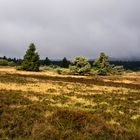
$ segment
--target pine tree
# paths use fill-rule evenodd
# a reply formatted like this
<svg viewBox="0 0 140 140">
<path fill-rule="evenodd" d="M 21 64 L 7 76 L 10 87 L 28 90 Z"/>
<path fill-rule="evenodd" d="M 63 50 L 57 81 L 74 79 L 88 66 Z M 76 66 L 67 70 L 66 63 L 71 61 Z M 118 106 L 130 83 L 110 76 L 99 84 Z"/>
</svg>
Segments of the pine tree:
<svg viewBox="0 0 140 140">
<path fill-rule="evenodd" d="M 28 50 L 27 50 L 23 60 L 22 67 L 23 70 L 30 71 L 39 71 L 39 67 L 40 63 L 39 65 L 39 58 L 40 60 L 38 53 L 36 52 L 36 48 L 34 44 L 32 43 L 31 43 Z"/>
<path fill-rule="evenodd" d="M 121 74 L 124 70 L 123 66 L 119 66 L 111 65 L 109 64 L 109 60 L 107 55 L 104 55 L 106 54 L 102 52 L 101 54 L 100 52 L 100 56 L 94 61 L 93 65 L 95 70 L 97 70 L 97 74 L 101 75 L 114 74 Z"/>
<path fill-rule="evenodd" d="M 44 59 L 44 63 L 47 67 L 48 66 L 51 64 L 51 61 L 47 56 L 45 60 Z"/>
<path fill-rule="evenodd" d="M 100 56 L 94 61 L 93 66 L 99 68 L 107 68 L 109 65 L 109 60 L 107 55 L 104 55 L 106 54 L 102 52 L 101 54 L 100 52 Z"/>
<path fill-rule="evenodd" d="M 65 56 L 62 61 L 62 67 L 64 68 L 68 68 L 69 64 L 69 62 Z"/>
<path fill-rule="evenodd" d="M 111 67 L 109 63 L 109 60 L 107 54 L 106 56 L 104 52 L 103 52 L 99 54 L 101 55 L 94 61 L 93 65 L 95 69 L 96 69 L 98 74 L 101 75 L 108 75 L 106 74 L 110 73 Z"/>
<path fill-rule="evenodd" d="M 71 61 L 70 70 L 71 72 L 75 74 L 84 75 L 89 73 L 91 69 L 91 66 L 88 61 L 85 57 L 76 57 L 75 59 Z"/>
</svg>

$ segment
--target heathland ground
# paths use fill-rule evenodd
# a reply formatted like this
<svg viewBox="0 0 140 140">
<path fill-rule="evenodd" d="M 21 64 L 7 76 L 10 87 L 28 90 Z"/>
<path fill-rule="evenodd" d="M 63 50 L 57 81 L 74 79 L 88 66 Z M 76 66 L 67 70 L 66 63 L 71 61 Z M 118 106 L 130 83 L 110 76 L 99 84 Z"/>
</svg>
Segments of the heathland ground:
<svg viewBox="0 0 140 140">
<path fill-rule="evenodd" d="M 99 140 L 140 140 L 140 72 L 125 73 L 125 74 L 117 76 L 80 76 L 60 75 L 52 71 L 42 72 L 30 72 L 16 71 L 15 68 L 1 67 L 0 70 L 0 140 Z"/>
</svg>

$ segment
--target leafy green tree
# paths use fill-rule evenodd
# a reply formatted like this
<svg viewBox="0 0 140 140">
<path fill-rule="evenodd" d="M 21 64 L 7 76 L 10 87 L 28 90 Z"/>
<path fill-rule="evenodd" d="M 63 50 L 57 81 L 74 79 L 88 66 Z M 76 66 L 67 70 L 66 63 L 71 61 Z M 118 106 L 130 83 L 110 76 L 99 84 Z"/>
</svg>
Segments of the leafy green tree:
<svg viewBox="0 0 140 140">
<path fill-rule="evenodd" d="M 32 43 L 31 43 L 28 50 L 27 50 L 22 63 L 22 69 L 28 71 L 39 71 L 39 67 L 40 65 L 39 61 L 40 59 L 38 53 L 36 52 L 36 48 L 34 44 Z"/>
<path fill-rule="evenodd" d="M 90 72 L 91 68 L 91 66 L 88 61 L 85 57 L 76 57 L 75 59 L 71 61 L 71 63 L 70 67 L 69 67 L 71 72 L 75 74 L 84 75 Z"/>
<path fill-rule="evenodd" d="M 62 61 L 62 67 L 64 68 L 68 68 L 69 66 L 69 62 L 65 56 Z"/>
</svg>

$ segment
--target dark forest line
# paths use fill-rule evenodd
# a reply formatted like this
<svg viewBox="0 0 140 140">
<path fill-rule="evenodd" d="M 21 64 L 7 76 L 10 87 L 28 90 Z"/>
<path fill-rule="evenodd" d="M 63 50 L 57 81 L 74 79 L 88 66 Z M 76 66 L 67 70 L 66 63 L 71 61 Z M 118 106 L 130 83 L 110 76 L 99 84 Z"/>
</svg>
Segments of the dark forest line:
<svg viewBox="0 0 140 140">
<path fill-rule="evenodd" d="M 109 60 L 110 64 L 114 65 L 113 64 L 117 66 L 121 66 L 120 65 L 124 67 L 124 69 L 129 70 L 137 71 L 140 70 L 140 61 L 136 61 L 134 60 L 130 61 L 130 60 L 128 61 L 124 60 L 126 61 L 122 60 L 116 60 L 114 61 L 110 61 Z M 54 65 L 58 66 L 63 67 L 63 62 L 64 58 L 61 60 L 52 60 L 47 57 L 45 59 L 41 59 L 40 61 L 40 65 L 45 66 Z M 14 58 L 9 58 L 5 56 L 1 57 L 0 58 L 1 59 L 7 60 L 11 62 L 11 61 L 15 63 L 16 66 L 21 65 L 22 61 L 22 59 Z M 94 60 L 91 60 L 90 58 L 89 62 L 92 66 Z M 68 61 L 70 65 L 70 60 L 68 60 Z"/>
</svg>

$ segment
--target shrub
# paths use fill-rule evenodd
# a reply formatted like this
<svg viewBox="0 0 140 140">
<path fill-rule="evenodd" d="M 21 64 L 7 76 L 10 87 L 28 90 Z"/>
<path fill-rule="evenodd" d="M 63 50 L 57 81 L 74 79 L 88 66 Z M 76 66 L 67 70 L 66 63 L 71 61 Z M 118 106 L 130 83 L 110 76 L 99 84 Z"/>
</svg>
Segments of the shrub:
<svg viewBox="0 0 140 140">
<path fill-rule="evenodd" d="M 16 66 L 16 65 L 13 61 L 9 61 L 11 62 L 8 62 L 8 66 Z"/>
<path fill-rule="evenodd" d="M 48 67 L 51 69 L 56 69 L 60 66 L 54 65 L 52 65 L 52 64 Z"/>
<path fill-rule="evenodd" d="M 118 75 L 123 73 L 124 71 L 124 70 L 123 66 L 114 66 L 111 72 L 113 74 L 114 74 Z"/>
<path fill-rule="evenodd" d="M 13 61 L 9 61 L 4 59 L 0 59 L 0 66 L 16 66 L 16 65 Z"/>
<path fill-rule="evenodd" d="M 98 75 L 107 75 L 108 73 L 107 69 L 105 68 L 101 68 L 103 69 L 99 69 L 97 72 Z"/>
<path fill-rule="evenodd" d="M 84 75 L 90 72 L 91 68 L 91 67 L 88 61 L 85 57 L 76 57 L 75 59 L 71 61 L 71 63 L 70 67 L 69 67 L 71 72 L 75 74 Z"/>
<path fill-rule="evenodd" d="M 22 66 L 18 66 L 17 65 L 16 70 L 23 70 L 23 67 Z"/>
<path fill-rule="evenodd" d="M 61 68 L 57 68 L 56 71 L 58 74 L 63 74 L 63 70 Z"/>
<path fill-rule="evenodd" d="M 8 66 L 8 61 L 4 59 L 0 59 L 0 66 Z"/>
</svg>

